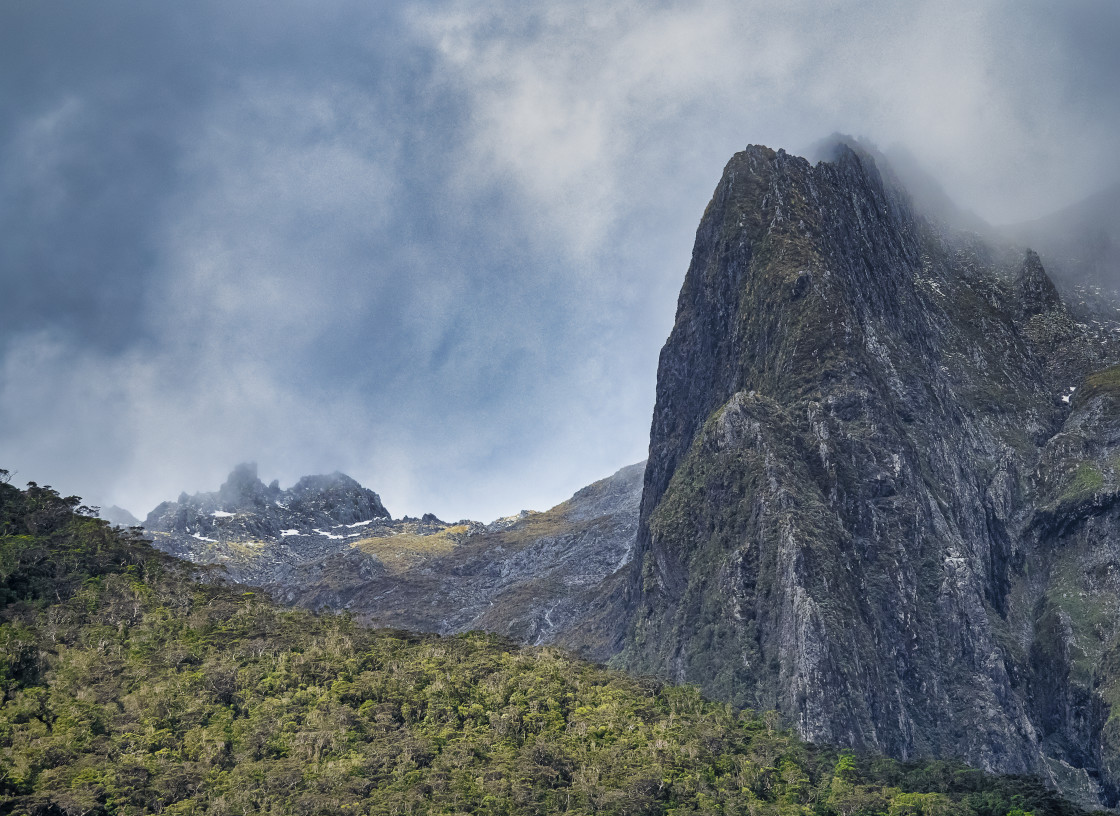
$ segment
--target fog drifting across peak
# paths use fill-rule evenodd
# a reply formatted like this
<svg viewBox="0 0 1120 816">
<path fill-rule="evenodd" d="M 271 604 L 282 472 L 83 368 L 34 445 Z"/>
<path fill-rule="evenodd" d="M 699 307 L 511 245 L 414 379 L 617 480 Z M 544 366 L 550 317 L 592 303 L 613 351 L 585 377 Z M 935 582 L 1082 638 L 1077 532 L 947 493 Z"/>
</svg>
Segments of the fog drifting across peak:
<svg viewBox="0 0 1120 816">
<path fill-rule="evenodd" d="M 544 509 L 646 452 L 658 350 L 668 333 L 697 222 L 728 157 L 749 142 L 796 150 L 835 130 L 906 147 L 953 201 L 992 223 L 1025 220 L 1073 202 L 1120 175 L 1117 150 L 1120 11 L 1113 3 L 889 3 L 572 2 L 536 7 L 510 2 L 401 4 L 134 4 L 110 1 L 17 3 L 0 26 L 0 276 L 0 468 L 142 516 L 162 499 L 216 487 L 236 461 L 253 460 L 288 485 L 304 474 L 342 470 L 378 492 L 395 513 L 493 519 L 525 507 Z"/>
</svg>

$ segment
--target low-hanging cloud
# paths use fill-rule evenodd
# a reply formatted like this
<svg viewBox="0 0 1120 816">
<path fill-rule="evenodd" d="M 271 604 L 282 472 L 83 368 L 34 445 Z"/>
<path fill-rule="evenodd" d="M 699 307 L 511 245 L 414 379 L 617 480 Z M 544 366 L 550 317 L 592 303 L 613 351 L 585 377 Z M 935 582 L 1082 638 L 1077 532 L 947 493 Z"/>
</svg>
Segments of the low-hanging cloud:
<svg viewBox="0 0 1120 816">
<path fill-rule="evenodd" d="M 668 331 L 697 221 L 729 155 L 750 141 L 799 150 L 835 130 L 907 146 L 957 200 L 992 221 L 1015 220 L 1056 209 L 1120 175 L 1113 136 L 1120 121 L 1115 48 L 1120 13 L 1109 3 L 922 2 L 917 4 L 789 2 L 485 4 L 455 0 L 423 6 L 337 2 L 313 11 L 299 3 L 135 5 L 23 3 L 0 35 L 0 228 L 0 467 L 141 514 L 181 491 L 212 489 L 238 460 L 255 459 L 266 480 L 342 468 L 381 493 L 391 511 L 485 518 L 557 502 L 579 486 L 645 455 L 658 349 Z"/>
<path fill-rule="evenodd" d="M 1120 102 L 1106 88 L 1118 71 L 1113 35 L 1120 33 L 1120 13 L 1112 3 L 1082 2 L 1061 7 L 1041 2 L 970 3 L 965 0 L 936 0 L 900 7 L 893 3 L 745 2 L 714 0 L 693 4 L 594 3 L 587 0 L 542 9 L 517 3 L 453 3 L 440 14 L 422 15 L 419 23 L 472 100 L 471 150 L 476 160 L 464 170 L 484 178 L 514 177 L 528 196 L 548 201 L 557 218 L 568 222 L 576 246 L 605 232 L 613 220 L 633 210 L 630 180 L 641 175 L 660 185 L 667 179 L 656 171 L 682 153 L 694 162 L 712 151 L 722 163 L 729 149 L 750 141 L 799 150 L 833 130 L 867 136 L 885 146 L 901 141 L 936 171 L 952 195 L 993 221 L 1017 220 L 1058 208 L 1120 169 L 1109 139 L 1120 117 Z M 650 174 L 651 153 L 659 166 Z"/>
</svg>

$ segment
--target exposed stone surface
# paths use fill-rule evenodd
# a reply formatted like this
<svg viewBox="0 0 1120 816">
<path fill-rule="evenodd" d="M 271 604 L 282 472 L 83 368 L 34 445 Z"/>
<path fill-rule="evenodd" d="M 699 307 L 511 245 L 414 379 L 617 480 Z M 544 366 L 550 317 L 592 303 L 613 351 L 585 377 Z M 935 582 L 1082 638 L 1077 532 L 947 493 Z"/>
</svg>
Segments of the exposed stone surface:
<svg viewBox="0 0 1120 816">
<path fill-rule="evenodd" d="M 446 633 L 478 629 L 491 630 L 530 644 L 559 643 L 593 658 L 606 659 L 621 630 L 622 613 L 611 606 L 610 597 L 619 589 L 631 559 L 636 532 L 644 462 L 626 468 L 577 492 L 571 499 L 544 513 L 525 513 L 511 523 L 504 519 L 466 536 L 458 546 L 409 567 L 358 585 L 345 599 L 346 607 L 365 611 L 374 623 Z M 590 623 L 597 613 L 608 618 L 597 626 Z M 304 604 L 301 594 L 289 598 Z"/>
<path fill-rule="evenodd" d="M 865 747 L 900 757 L 959 756 L 987 770 L 1040 773 L 1083 803 L 1115 805 L 1120 791 L 1120 732 L 1109 711 L 1119 689 L 1120 566 L 1114 366 L 1120 359 L 1120 324 L 1105 317 L 1080 323 L 1062 302 L 1036 254 L 999 248 L 918 212 L 892 172 L 863 150 L 840 144 L 819 164 L 756 146 L 732 158 L 701 221 L 674 328 L 661 354 L 636 558 L 625 601 L 633 616 L 620 660 L 633 669 L 698 684 L 708 693 L 751 708 L 777 708 L 809 740 Z"/>
<path fill-rule="evenodd" d="M 446 633 L 485 628 L 532 644 L 559 643 L 602 660 L 616 650 L 622 631 L 621 590 L 634 547 L 644 465 L 640 462 L 579 491 L 571 499 L 544 513 L 526 512 L 485 525 L 467 520 L 449 524 L 428 513 L 421 519 L 392 520 L 376 495 L 342 474 L 306 477 L 286 492 L 259 482 L 254 465 L 239 466 L 216 493 L 199 494 L 161 505 L 149 515 L 146 526 L 157 547 L 198 563 L 221 564 L 233 580 L 264 588 L 280 600 L 314 609 L 331 607 L 380 625 Z"/>
<path fill-rule="evenodd" d="M 240 464 L 215 493 L 181 494 L 176 502 L 163 502 L 148 515 L 144 525 L 155 546 L 194 563 L 223 565 L 233 580 L 256 586 L 302 581 L 321 572 L 324 559 L 343 558 L 354 575 L 374 575 L 382 566 L 353 552 L 350 543 L 367 535 L 370 529 L 393 522 L 377 495 L 342 473 L 305 477 L 288 490 L 281 490 L 275 481 L 266 487 L 258 478 L 256 464 Z"/>
</svg>

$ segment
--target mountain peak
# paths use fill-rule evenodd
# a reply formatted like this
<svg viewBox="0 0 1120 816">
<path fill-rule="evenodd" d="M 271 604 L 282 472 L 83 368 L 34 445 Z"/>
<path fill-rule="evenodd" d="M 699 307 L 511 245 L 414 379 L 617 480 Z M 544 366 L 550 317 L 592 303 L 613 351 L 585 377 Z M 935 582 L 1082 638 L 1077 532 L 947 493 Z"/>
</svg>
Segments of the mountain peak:
<svg viewBox="0 0 1120 816">
<path fill-rule="evenodd" d="M 1027 250 L 1016 277 L 1016 287 L 1017 293 L 1023 304 L 1025 315 L 1030 316 L 1044 313 L 1060 307 L 1062 303 L 1058 290 L 1044 268 L 1040 257 L 1034 250 Z"/>
<path fill-rule="evenodd" d="M 1103 642 L 1085 608 L 1114 610 L 1115 582 L 1095 579 L 1120 563 L 1120 496 L 1114 489 L 1120 443 L 1102 413 L 1105 400 L 1070 399 L 1075 391 L 1114 380 L 1110 367 L 1120 361 L 1120 322 L 1073 323 L 1036 253 L 1016 257 L 923 208 L 882 155 L 863 143 L 833 138 L 817 163 L 755 145 L 731 158 L 700 224 L 672 331 L 662 351 L 630 593 L 632 618 L 622 662 L 637 671 L 659 673 L 745 707 L 780 710 L 804 737 L 903 756 L 962 756 L 981 767 L 1040 774 L 1088 804 L 1120 801 L 1120 765 L 1098 723 L 1063 714 L 1120 699 L 1120 679 L 1101 689 L 1073 678 L 1108 675 L 1101 660 L 1120 661 L 1120 641 Z"/>
<path fill-rule="evenodd" d="M 289 490 L 280 490 L 278 480 L 266 487 L 259 478 L 256 463 L 243 463 L 236 466 L 217 491 L 189 496 L 183 493 L 176 502 L 165 502 L 150 513 L 145 523 L 147 529 L 160 532 L 181 531 L 199 540 L 222 540 L 223 536 L 239 537 L 248 534 L 261 538 L 278 538 L 283 530 L 351 524 L 391 518 L 377 494 L 363 487 L 355 480 L 341 472 L 303 477 Z"/>
<path fill-rule="evenodd" d="M 220 487 L 217 494 L 218 501 L 222 504 L 224 509 L 233 510 L 250 509 L 268 503 L 268 491 L 264 484 L 258 479 L 257 463 L 239 463 L 231 472 L 224 483 Z"/>
</svg>

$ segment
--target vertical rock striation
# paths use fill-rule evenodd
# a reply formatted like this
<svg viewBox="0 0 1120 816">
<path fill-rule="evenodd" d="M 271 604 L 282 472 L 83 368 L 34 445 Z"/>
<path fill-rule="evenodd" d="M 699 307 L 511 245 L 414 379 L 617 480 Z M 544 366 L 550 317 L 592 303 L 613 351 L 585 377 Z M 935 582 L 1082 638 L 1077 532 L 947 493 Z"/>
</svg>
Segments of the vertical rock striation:
<svg viewBox="0 0 1120 816">
<path fill-rule="evenodd" d="M 672 332 L 662 352 L 630 596 L 633 613 L 621 661 L 634 669 L 700 685 L 706 692 L 745 706 L 780 709 L 809 740 L 865 747 L 900 757 L 958 756 L 991 771 L 1039 773 L 1086 803 L 1116 804 L 1120 734 L 1108 721 L 1111 692 L 1100 680 L 1117 653 L 1120 575 L 1114 364 L 1120 360 L 1120 326 L 1076 324 L 1034 253 L 995 248 L 919 212 L 892 173 L 865 150 L 841 143 L 821 164 L 754 145 L 731 159 L 701 222 Z"/>
</svg>

